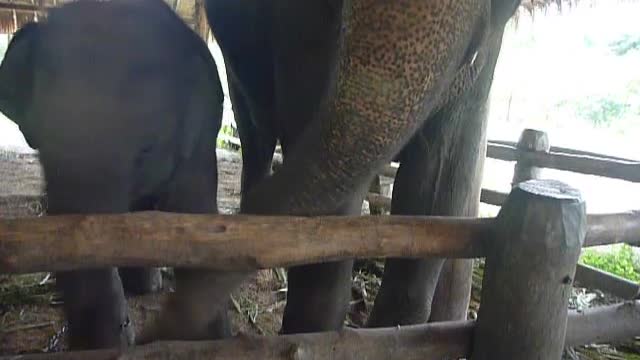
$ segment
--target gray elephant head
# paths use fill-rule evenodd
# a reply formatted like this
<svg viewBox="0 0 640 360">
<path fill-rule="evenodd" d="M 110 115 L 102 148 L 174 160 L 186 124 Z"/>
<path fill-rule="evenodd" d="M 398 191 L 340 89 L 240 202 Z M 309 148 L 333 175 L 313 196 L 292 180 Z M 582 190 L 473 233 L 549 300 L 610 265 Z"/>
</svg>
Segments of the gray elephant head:
<svg viewBox="0 0 640 360">
<path fill-rule="evenodd" d="M 18 124 L 30 146 L 39 150 L 45 171 L 51 207 L 57 208 L 55 188 L 60 184 L 86 196 L 96 188 L 110 193 L 112 210 L 127 210 L 133 198 L 150 194 L 169 178 L 181 159 L 188 158 L 197 146 L 203 133 L 213 140 L 220 126 L 222 93 L 215 65 L 202 41 L 161 1 L 112 1 L 107 5 L 92 1 L 75 3 L 52 11 L 47 22 L 28 24 L 14 35 L 0 69 L 0 110 Z M 86 208 L 71 205 L 67 198 L 68 208 L 58 210 L 82 212 Z"/>
</svg>

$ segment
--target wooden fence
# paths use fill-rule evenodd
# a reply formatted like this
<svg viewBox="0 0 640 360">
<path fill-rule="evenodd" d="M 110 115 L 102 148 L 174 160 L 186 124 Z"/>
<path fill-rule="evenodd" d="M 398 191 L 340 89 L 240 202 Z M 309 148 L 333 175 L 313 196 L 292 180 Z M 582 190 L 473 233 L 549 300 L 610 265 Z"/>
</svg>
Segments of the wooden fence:
<svg viewBox="0 0 640 360">
<path fill-rule="evenodd" d="M 195 358 L 250 359 L 435 359 L 463 357 L 477 359 L 559 359 L 564 347 L 599 342 L 614 342 L 640 335 L 640 301 L 625 287 L 627 302 L 580 312 L 568 312 L 568 300 L 581 247 L 617 243 L 640 244 L 640 213 L 587 215 L 579 191 L 557 181 L 535 179 L 538 166 L 563 166 L 569 163 L 575 171 L 592 173 L 604 169 L 617 169 L 612 173 L 638 180 L 638 164 L 630 161 L 600 158 L 584 161 L 585 155 L 538 152 L 523 145 L 544 143 L 538 134 L 529 142 L 528 130 L 517 145 L 499 144 L 507 150 L 489 154 L 517 160 L 513 190 L 501 200 L 502 208 L 496 218 L 477 219 L 465 218 L 377 216 L 361 217 L 277 217 L 176 214 L 153 212 L 112 215 L 72 215 L 0 220 L 0 273 L 19 273 L 68 270 L 101 266 L 189 266 L 232 271 L 279 267 L 350 258 L 383 257 L 411 257 L 486 258 L 481 303 L 477 321 L 432 323 L 414 326 L 263 337 L 243 336 L 217 341 L 191 342 L 159 342 L 132 348 L 70 353 L 21 355 L 19 359 L 191 359 Z M 583 168 L 565 160 L 579 157 Z"/>
<path fill-rule="evenodd" d="M 551 147 L 546 133 L 530 129 L 525 129 L 517 143 L 502 141 L 490 141 L 487 147 L 487 157 L 505 161 L 515 161 L 512 185 L 523 181 L 540 178 L 540 168 L 551 168 L 555 169 L 619 179 L 640 183 L 640 162 L 633 160 L 564 148 L 556 147 Z M 576 275 L 576 280 L 584 286 L 601 290 L 624 299 L 635 299 L 640 297 L 640 284 L 604 272 L 587 265 L 578 264 Z M 500 207 L 506 200 L 508 194 L 492 190 L 483 189 L 481 195 L 481 202 Z M 369 204 L 375 208 L 388 210 L 391 206 L 391 199 L 387 196 L 373 192 L 368 195 Z M 382 176 L 393 177 L 397 168 L 389 166 L 381 172 Z M 640 233 L 635 233 L 636 239 L 629 239 L 630 243 L 640 244 Z M 611 227 L 621 227 L 621 224 L 610 223 Z"/>
</svg>

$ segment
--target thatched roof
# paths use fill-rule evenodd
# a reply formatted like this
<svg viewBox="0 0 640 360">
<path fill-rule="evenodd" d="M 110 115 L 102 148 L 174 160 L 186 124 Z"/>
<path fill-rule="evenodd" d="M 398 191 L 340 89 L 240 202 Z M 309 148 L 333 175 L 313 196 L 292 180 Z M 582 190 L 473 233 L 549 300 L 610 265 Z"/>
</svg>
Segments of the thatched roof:
<svg viewBox="0 0 640 360">
<path fill-rule="evenodd" d="M 48 8 L 57 6 L 77 0 L 0 0 L 0 33 L 13 33 L 27 22 L 36 21 L 46 16 Z M 203 0 L 165 0 L 178 14 L 182 19 L 199 33 L 205 37 L 207 33 L 206 22 L 204 15 Z"/>
<path fill-rule="evenodd" d="M 26 23 L 46 16 L 46 10 L 51 7 L 57 6 L 65 3 L 78 0 L 0 0 L 0 33 L 12 33 Z M 204 0 L 165 0 L 181 17 L 183 20 L 203 36 L 208 36 L 208 28 L 204 14 Z M 580 2 L 594 3 L 599 0 L 522 0 L 521 5 L 521 10 L 531 13 L 539 9 L 545 9 L 550 6 L 555 5 L 561 8 L 566 7 L 571 7 Z M 622 2 L 627 1 L 639 1 L 637 0 L 617 0 Z M 600 0 L 603 1 L 613 1 L 611 0 Z"/>
</svg>

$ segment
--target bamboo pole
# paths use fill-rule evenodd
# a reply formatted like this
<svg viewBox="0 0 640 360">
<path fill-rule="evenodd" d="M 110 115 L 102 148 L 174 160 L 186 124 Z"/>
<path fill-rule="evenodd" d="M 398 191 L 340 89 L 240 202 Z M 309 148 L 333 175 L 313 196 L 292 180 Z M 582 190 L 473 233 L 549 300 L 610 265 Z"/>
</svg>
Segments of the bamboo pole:
<svg viewBox="0 0 640 360">
<path fill-rule="evenodd" d="M 150 359 L 156 360 L 169 359 L 262 359 L 266 360 L 313 359 L 365 359 L 369 360 L 414 359 L 471 358 L 471 343 L 475 325 L 473 321 L 460 322 L 436 323 L 402 327 L 374 329 L 345 329 L 339 332 L 331 332 L 262 337 L 240 335 L 226 340 L 194 342 L 158 342 L 143 346 L 120 350 L 115 349 L 91 351 L 1 356 L 0 360 L 51 360 L 66 359 L 70 360 L 89 359 L 95 360 Z M 571 312 L 568 321 L 565 346 L 576 346 L 594 343 L 605 343 L 623 341 L 640 334 L 640 300 L 616 305 L 599 307 L 579 312 Z M 606 330 L 602 329 L 602 324 L 607 324 Z"/>
<path fill-rule="evenodd" d="M 45 216 L 40 218 L 0 220 L 0 273 L 22 273 L 116 266 L 175 266 L 198 267 L 231 271 L 281 267 L 359 257 L 370 258 L 387 256 L 400 257 L 424 257 L 471 258 L 481 256 L 484 239 L 492 224 L 492 219 L 393 216 L 337 217 L 298 217 L 226 215 L 178 214 L 155 212 L 139 212 L 130 214 Z"/>
</svg>

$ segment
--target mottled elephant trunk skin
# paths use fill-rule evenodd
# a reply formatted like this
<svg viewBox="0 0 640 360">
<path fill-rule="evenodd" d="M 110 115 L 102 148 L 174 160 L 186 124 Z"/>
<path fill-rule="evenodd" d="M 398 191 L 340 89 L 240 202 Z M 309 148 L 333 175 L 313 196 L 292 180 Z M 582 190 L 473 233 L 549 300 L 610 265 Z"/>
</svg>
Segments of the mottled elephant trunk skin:
<svg viewBox="0 0 640 360">
<path fill-rule="evenodd" d="M 344 9 L 345 28 L 336 94 L 329 118 L 319 118 L 298 143 L 300 147 L 278 173 L 257 187 L 243 200 L 243 210 L 250 213 L 275 213 L 310 215 L 331 214 L 354 193 L 367 184 L 377 168 L 388 162 L 407 141 L 437 104 L 444 90 L 448 88 L 463 58 L 475 29 L 482 21 L 488 5 L 486 1 L 478 0 L 399 1 L 353 0 L 345 2 Z M 288 179 L 296 179 L 295 185 Z"/>
</svg>

